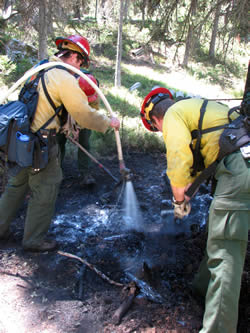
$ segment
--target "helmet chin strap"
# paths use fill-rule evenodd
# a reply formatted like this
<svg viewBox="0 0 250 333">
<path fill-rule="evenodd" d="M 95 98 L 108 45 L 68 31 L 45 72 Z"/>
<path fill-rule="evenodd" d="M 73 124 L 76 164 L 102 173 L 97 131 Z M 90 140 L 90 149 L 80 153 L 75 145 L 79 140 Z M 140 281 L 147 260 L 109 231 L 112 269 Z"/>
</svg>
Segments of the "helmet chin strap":
<svg viewBox="0 0 250 333">
<path fill-rule="evenodd" d="M 155 116 L 153 116 L 152 119 L 153 119 L 152 124 L 152 126 L 156 128 L 158 131 L 162 132 L 162 124 L 163 120 L 162 118 L 160 119 Z"/>
<path fill-rule="evenodd" d="M 50 62 L 43 64 L 34 68 L 32 68 L 23 75 L 6 93 L 1 99 L 0 97 L 0 104 L 4 104 L 2 103 L 7 99 L 10 94 L 14 92 L 17 88 L 29 78 L 41 70 L 55 66 L 63 66 L 68 69 L 82 77 L 93 87 L 102 100 L 109 113 L 111 117 L 114 117 L 114 114 L 109 103 L 104 95 L 96 84 L 85 74 L 83 72 L 72 66 L 63 62 Z M 123 158 L 123 154 L 122 149 L 119 132 L 118 130 L 113 130 L 115 131 L 115 135 L 118 155 L 120 170 L 121 174 L 124 169 L 126 169 L 125 164 Z"/>
<path fill-rule="evenodd" d="M 145 115 L 147 120 L 150 120 L 150 118 L 149 114 L 158 103 L 165 99 L 170 98 L 170 95 L 168 94 L 159 93 L 159 94 L 152 96 L 151 98 L 146 105 L 145 110 Z"/>
</svg>

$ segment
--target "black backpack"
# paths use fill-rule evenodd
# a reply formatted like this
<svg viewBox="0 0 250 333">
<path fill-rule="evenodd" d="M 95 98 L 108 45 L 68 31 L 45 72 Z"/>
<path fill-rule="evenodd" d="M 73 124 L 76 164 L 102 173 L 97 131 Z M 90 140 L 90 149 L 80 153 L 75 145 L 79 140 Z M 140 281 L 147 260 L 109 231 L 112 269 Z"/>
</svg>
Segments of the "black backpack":
<svg viewBox="0 0 250 333">
<path fill-rule="evenodd" d="M 1 165 L 11 167 L 15 166 L 16 164 L 20 167 L 26 167 L 31 166 L 37 169 L 42 169 L 48 164 L 48 141 L 45 136 L 41 134 L 43 129 L 45 129 L 50 123 L 60 112 L 65 115 L 66 111 L 63 105 L 56 107 L 48 93 L 44 79 L 44 73 L 56 67 L 61 69 L 68 70 L 62 66 L 53 66 L 46 70 L 43 70 L 39 72 L 34 80 L 27 82 L 21 90 L 19 96 L 19 100 L 0 105 L 0 139 Z M 40 79 L 46 96 L 55 112 L 53 116 L 35 133 L 31 132 L 30 127 L 34 118 L 39 96 L 37 89 L 38 83 Z"/>
<path fill-rule="evenodd" d="M 192 197 L 202 183 L 212 178 L 219 162 L 226 156 L 238 150 L 242 147 L 250 143 L 250 100 L 248 97 L 248 104 L 245 99 L 241 106 L 230 109 L 228 113 L 228 117 L 229 123 L 224 125 L 214 127 L 205 129 L 202 130 L 202 124 L 208 100 L 204 100 L 200 110 L 200 117 L 197 130 L 192 131 L 192 140 L 196 139 L 196 144 L 194 149 L 190 146 L 192 151 L 194 160 L 191 175 L 196 176 L 197 172 L 202 171 L 200 175 L 196 179 L 185 193 L 187 196 Z M 224 129 L 219 139 L 219 152 L 215 161 L 206 168 L 205 169 L 203 158 L 200 152 L 200 146 L 202 134 L 208 133 L 214 131 L 219 130 Z M 233 120 L 230 117 L 233 112 L 238 112 L 239 116 Z M 250 155 L 246 154 L 244 157 L 250 161 Z"/>
</svg>

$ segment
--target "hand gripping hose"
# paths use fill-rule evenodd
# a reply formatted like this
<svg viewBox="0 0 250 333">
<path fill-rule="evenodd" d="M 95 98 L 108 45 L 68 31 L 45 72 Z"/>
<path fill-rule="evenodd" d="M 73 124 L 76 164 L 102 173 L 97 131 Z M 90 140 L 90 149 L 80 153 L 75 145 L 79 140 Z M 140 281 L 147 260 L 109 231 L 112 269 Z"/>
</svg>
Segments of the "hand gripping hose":
<svg viewBox="0 0 250 333">
<path fill-rule="evenodd" d="M 6 93 L 1 99 L 0 97 L 0 104 L 1 104 L 7 99 L 9 95 L 13 92 L 24 82 L 30 77 L 40 71 L 47 68 L 59 65 L 64 67 L 74 72 L 85 79 L 96 91 L 100 98 L 101 98 L 111 117 L 114 117 L 114 114 L 109 103 L 104 95 L 99 88 L 89 77 L 79 70 L 72 66 L 68 64 L 61 62 L 51 62 L 40 65 L 34 68 L 32 68 L 23 75 Z M 120 171 L 123 176 L 127 176 L 128 172 L 128 170 L 125 166 L 124 159 L 123 161 L 123 156 L 121 142 L 119 132 L 118 130 L 113 130 L 115 131 L 115 135 L 118 155 Z"/>
</svg>

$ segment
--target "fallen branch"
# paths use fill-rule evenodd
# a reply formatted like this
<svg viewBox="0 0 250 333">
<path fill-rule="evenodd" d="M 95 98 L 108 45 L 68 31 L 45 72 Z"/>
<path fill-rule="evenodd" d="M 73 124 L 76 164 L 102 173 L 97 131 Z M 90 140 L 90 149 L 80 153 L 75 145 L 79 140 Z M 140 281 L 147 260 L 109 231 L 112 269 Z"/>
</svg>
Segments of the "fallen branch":
<svg viewBox="0 0 250 333">
<path fill-rule="evenodd" d="M 75 255 L 68 253 L 60 251 L 57 252 L 57 253 L 63 256 L 65 256 L 74 259 L 78 260 L 84 264 L 89 268 L 99 275 L 102 279 L 108 282 L 113 285 L 120 287 L 125 287 L 125 285 L 112 280 L 103 273 L 97 269 L 94 265 L 87 262 L 86 260 L 79 257 Z"/>
<path fill-rule="evenodd" d="M 80 270 L 79 286 L 79 290 L 78 297 L 80 299 L 82 298 L 83 290 L 83 280 L 86 270 L 86 265 L 83 264 Z"/>
<path fill-rule="evenodd" d="M 113 322 L 115 325 L 119 325 L 121 321 L 122 318 L 131 306 L 138 290 L 137 286 L 133 282 L 127 287 L 129 287 L 129 291 L 127 296 L 126 296 L 124 300 L 120 306 L 115 312 L 113 316 Z"/>
</svg>

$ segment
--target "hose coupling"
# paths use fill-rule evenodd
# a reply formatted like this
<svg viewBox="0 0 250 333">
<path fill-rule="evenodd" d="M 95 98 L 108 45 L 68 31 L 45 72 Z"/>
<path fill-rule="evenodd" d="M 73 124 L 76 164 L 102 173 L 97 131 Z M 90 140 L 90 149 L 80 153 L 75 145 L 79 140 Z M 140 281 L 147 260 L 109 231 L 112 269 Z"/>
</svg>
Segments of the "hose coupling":
<svg viewBox="0 0 250 333">
<path fill-rule="evenodd" d="M 131 181 L 132 177 L 132 175 L 131 170 L 125 167 L 124 168 L 120 170 L 122 177 L 125 181 Z"/>
</svg>

